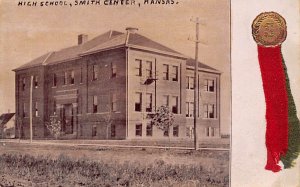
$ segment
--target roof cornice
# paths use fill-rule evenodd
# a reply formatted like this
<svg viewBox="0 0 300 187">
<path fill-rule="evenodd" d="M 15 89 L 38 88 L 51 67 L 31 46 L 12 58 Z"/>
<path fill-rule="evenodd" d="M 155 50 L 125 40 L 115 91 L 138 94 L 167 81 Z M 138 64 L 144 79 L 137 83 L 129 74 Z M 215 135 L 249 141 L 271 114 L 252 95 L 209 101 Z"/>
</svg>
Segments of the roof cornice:
<svg viewBox="0 0 300 187">
<path fill-rule="evenodd" d="M 217 70 L 210 70 L 212 69 L 198 67 L 198 71 L 202 71 L 211 73 L 222 74 L 222 72 Z M 196 68 L 194 66 L 186 65 L 186 69 L 190 69 L 193 70 Z"/>
<path fill-rule="evenodd" d="M 137 45 L 129 44 L 125 47 L 139 49 L 141 50 L 153 52 L 166 55 L 171 56 L 177 57 L 185 59 L 188 59 L 188 57 L 181 54 L 173 53 L 159 50 L 147 47 Z"/>
</svg>

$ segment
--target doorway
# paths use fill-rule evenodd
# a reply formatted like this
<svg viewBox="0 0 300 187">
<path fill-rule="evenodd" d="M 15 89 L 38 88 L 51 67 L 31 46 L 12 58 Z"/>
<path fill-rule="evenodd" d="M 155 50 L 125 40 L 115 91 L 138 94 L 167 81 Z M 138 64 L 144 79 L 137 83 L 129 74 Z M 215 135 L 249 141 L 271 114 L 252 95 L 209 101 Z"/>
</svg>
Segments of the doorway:
<svg viewBox="0 0 300 187">
<path fill-rule="evenodd" d="M 62 117 L 63 121 L 62 119 L 62 131 L 66 133 L 64 134 L 73 134 L 73 109 L 72 104 L 64 104 L 63 108 Z"/>
</svg>

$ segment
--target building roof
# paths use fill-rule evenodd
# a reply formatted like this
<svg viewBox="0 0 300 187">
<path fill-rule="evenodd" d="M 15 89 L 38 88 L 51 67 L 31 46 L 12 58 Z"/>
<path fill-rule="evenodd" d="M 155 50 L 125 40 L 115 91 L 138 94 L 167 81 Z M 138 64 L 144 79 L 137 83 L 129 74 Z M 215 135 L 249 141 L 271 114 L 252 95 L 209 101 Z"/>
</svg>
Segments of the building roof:
<svg viewBox="0 0 300 187">
<path fill-rule="evenodd" d="M 221 73 L 220 71 L 209 66 L 200 62 L 198 62 L 198 68 L 201 69 L 206 69 L 212 71 L 216 73 Z M 187 66 L 191 66 L 194 67 L 195 65 L 195 59 L 189 58 L 188 60 L 187 58 L 186 64 Z"/>
<path fill-rule="evenodd" d="M 15 114 L 16 113 L 5 113 L 1 115 L 0 118 L 0 127 L 6 124 Z"/>
<path fill-rule="evenodd" d="M 47 53 L 19 67 L 13 70 L 15 71 L 29 68 L 44 65 L 51 65 L 60 63 L 80 58 L 85 55 L 93 54 L 102 51 L 123 47 L 127 47 L 139 49 L 167 55 L 188 59 L 187 65 L 193 64 L 193 61 L 187 57 L 176 51 L 146 37 L 134 32 L 130 32 L 124 33 L 116 31 L 111 30 L 79 45 L 74 46 L 62 49 L 61 50 Z M 215 69 L 199 62 L 199 67 L 206 68 L 206 69 L 215 70 Z"/>
</svg>

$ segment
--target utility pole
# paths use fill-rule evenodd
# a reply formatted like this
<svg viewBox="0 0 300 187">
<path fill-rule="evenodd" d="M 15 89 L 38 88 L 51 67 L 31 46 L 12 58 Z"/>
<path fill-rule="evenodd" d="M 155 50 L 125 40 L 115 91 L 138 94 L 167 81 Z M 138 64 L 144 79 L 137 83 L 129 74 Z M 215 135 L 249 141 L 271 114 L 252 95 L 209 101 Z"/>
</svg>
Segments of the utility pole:
<svg viewBox="0 0 300 187">
<path fill-rule="evenodd" d="M 33 119 L 32 112 L 32 99 L 33 95 L 32 97 L 33 93 L 33 76 L 31 76 L 30 91 L 30 108 L 29 106 L 30 110 L 29 113 L 30 111 L 30 143 L 32 143 L 32 133 L 33 135 L 32 129 L 33 131 L 32 126 L 32 117 Z"/>
<path fill-rule="evenodd" d="M 195 43 L 195 56 L 194 75 L 194 146 L 195 150 L 198 150 L 199 146 L 198 136 L 197 127 L 197 122 L 199 107 L 198 102 L 199 104 L 199 88 L 198 69 L 198 50 L 200 41 L 199 40 L 199 24 L 201 23 L 198 17 L 194 20 L 190 20 L 196 24 L 196 40 L 194 41 Z"/>
</svg>

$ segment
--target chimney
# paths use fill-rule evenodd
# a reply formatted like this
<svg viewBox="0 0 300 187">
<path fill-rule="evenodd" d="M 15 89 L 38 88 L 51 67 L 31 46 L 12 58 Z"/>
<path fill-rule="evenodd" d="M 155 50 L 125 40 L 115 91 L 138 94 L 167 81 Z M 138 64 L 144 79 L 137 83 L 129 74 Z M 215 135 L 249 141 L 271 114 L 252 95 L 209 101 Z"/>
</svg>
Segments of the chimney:
<svg viewBox="0 0 300 187">
<path fill-rule="evenodd" d="M 133 34 L 137 32 L 138 30 L 138 28 L 132 27 L 127 27 L 126 30 L 128 33 L 133 33 Z"/>
<path fill-rule="evenodd" d="M 79 36 L 78 34 L 78 45 L 80 45 L 86 42 L 87 40 L 88 42 L 88 35 L 84 34 L 80 34 Z"/>
</svg>

